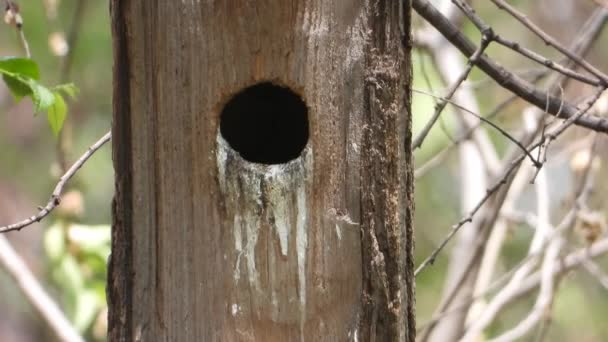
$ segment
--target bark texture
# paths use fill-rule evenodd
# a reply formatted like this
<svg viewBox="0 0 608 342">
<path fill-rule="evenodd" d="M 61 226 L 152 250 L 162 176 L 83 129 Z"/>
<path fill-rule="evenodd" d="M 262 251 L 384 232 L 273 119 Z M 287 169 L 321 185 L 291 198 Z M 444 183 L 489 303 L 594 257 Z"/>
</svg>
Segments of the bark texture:
<svg viewBox="0 0 608 342">
<path fill-rule="evenodd" d="M 115 55 L 114 125 L 114 161 L 116 173 L 112 253 L 108 283 L 109 341 L 414 341 L 412 233 L 412 183 L 410 145 L 410 1 L 367 0 L 207 1 L 111 0 Z M 309 138 L 304 150 L 293 160 L 271 165 L 248 162 L 220 132 L 220 118 L 227 103 L 248 87 L 261 83 L 287 88 L 300 97 L 307 109 Z M 280 146 L 290 135 L 272 131 L 272 146 Z M 240 127 L 239 135 L 255 136 L 256 122 Z"/>
</svg>

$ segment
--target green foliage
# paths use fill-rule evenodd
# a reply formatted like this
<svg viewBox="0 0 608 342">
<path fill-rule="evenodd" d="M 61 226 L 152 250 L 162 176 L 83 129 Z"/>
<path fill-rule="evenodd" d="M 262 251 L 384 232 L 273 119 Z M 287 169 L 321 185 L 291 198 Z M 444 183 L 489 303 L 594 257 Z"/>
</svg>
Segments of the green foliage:
<svg viewBox="0 0 608 342">
<path fill-rule="evenodd" d="M 65 57 L 54 52 L 49 44 L 51 35 L 72 32 L 73 16 L 81 2 L 64 0 L 57 8 L 57 19 L 48 18 L 48 7 L 22 3 L 21 13 L 26 22 L 25 32 L 34 60 L 28 58 L 0 57 L 0 75 L 17 103 L 31 100 L 32 106 L 14 108 L 8 102 L 3 105 L 3 112 L 22 113 L 30 107 L 30 111 L 44 114 L 53 133 L 57 135 L 69 118 L 68 108 L 76 96 L 88 99 L 79 105 L 85 115 L 75 124 L 75 129 L 64 137 L 71 147 L 67 156 L 86 150 L 92 139 L 108 129 L 108 116 L 111 111 L 111 69 L 112 61 L 109 13 L 104 2 L 89 2 L 82 6 L 83 24 L 75 29 L 78 34 L 77 44 L 69 44 L 71 59 L 69 71 L 64 70 Z M 106 264 L 110 249 L 110 230 L 108 225 L 102 226 L 80 225 L 73 222 L 110 222 L 109 210 L 98 210 L 106 207 L 112 195 L 112 171 L 110 151 L 105 149 L 97 153 L 101 156 L 88 160 L 87 167 L 80 170 L 78 178 L 69 183 L 71 189 L 89 189 L 81 200 L 81 209 L 69 214 L 62 211 L 68 206 L 67 191 L 62 197 L 62 203 L 46 221 L 43 240 L 47 263 L 45 284 L 52 285 L 56 291 L 51 291 L 66 314 L 87 341 L 105 341 L 107 308 L 105 297 Z M 27 130 L 18 131 L 14 128 L 30 121 L 25 118 L 8 117 L 5 124 L 0 124 L 0 143 L 4 148 L 0 158 L 0 178 L 3 185 L 13 189 L 13 184 L 27 198 L 47 198 L 49 186 L 54 186 L 60 170 L 55 163 L 53 144 L 44 143 L 47 131 L 39 132 L 39 125 L 30 125 Z M 1 45 L 5 51 L 19 51 L 19 40 L 4 39 Z M 20 296 L 16 303 L 2 309 L 20 313 L 27 304 Z M 55 80 L 63 78 L 69 74 L 78 87 L 71 83 L 57 85 Z M 0 295 L 7 298 L 7 288 L 3 286 Z M 32 143 L 15 143 L 18 138 Z M 50 339 L 40 336 L 43 341 Z"/>
<path fill-rule="evenodd" d="M 83 333 L 89 330 L 100 313 L 106 306 L 105 290 L 106 268 L 106 261 L 110 253 L 111 234 L 109 225 L 90 226 L 66 222 L 62 220 L 58 220 L 44 232 L 44 247 L 50 262 L 50 274 L 54 282 L 62 289 L 63 301 L 69 316 L 77 329 Z"/>
<path fill-rule="evenodd" d="M 0 60 L 0 69 L 3 75 L 16 76 L 21 76 L 30 78 L 38 81 L 40 77 L 38 65 L 30 59 L 25 58 L 11 57 L 5 57 Z"/>
<path fill-rule="evenodd" d="M 47 114 L 48 121 L 51 128 L 54 134 L 57 135 L 63 125 L 67 112 L 67 107 L 63 97 L 59 92 L 52 93 L 54 103 L 49 108 Z"/>
<path fill-rule="evenodd" d="M 47 112 L 47 116 L 50 127 L 54 135 L 57 136 L 61 130 L 67 114 L 67 107 L 65 102 L 64 95 L 74 98 L 77 93 L 77 88 L 72 84 L 67 84 L 59 85 L 53 88 L 49 88 L 43 85 L 39 82 L 40 76 L 38 65 L 32 60 L 28 58 L 10 57 L 0 58 L 0 73 L 16 101 L 20 101 L 23 97 L 30 97 L 34 105 L 36 112 Z"/>
</svg>

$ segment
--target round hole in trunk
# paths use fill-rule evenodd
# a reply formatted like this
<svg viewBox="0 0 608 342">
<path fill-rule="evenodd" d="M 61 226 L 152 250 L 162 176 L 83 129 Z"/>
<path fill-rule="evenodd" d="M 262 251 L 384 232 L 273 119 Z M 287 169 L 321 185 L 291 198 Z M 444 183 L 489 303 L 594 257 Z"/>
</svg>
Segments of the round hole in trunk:
<svg viewBox="0 0 608 342">
<path fill-rule="evenodd" d="M 231 148 L 235 150 L 246 160 L 254 163 L 267 164 L 282 164 L 298 158 L 308 142 L 309 136 L 308 109 L 303 99 L 289 88 L 277 85 L 270 82 L 263 82 L 243 89 L 231 98 L 222 109 L 220 120 L 220 132 Z"/>
</svg>

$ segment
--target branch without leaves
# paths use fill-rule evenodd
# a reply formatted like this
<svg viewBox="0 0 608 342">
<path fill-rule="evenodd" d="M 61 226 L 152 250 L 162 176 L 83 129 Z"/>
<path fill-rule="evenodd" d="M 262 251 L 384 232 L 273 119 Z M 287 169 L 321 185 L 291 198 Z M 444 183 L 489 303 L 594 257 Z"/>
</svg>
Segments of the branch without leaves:
<svg viewBox="0 0 608 342">
<path fill-rule="evenodd" d="M 420 148 L 424 140 L 439 117 L 448 102 L 461 85 L 466 79 L 472 70 L 478 59 L 483 53 L 488 46 L 492 38 L 484 35 L 481 41 L 481 45 L 470 58 L 464 71 L 457 80 L 450 88 L 447 95 L 443 98 L 440 98 L 440 102 L 436 104 L 435 112 L 429 121 L 422 130 L 420 134 L 415 138 L 412 144 L 412 149 Z"/>
<path fill-rule="evenodd" d="M 504 10 L 521 23 L 527 28 L 541 39 L 548 45 L 553 47 L 590 73 L 599 78 L 604 85 L 608 83 L 608 76 L 607 76 L 592 65 L 580 57 L 572 53 L 558 42 L 552 37 L 541 29 L 524 15 L 511 6 L 503 0 L 491 0 L 498 8 Z"/>
<path fill-rule="evenodd" d="M 108 132 L 95 143 L 89 147 L 87 151 L 76 161 L 60 179 L 55 188 L 48 203 L 35 215 L 16 223 L 1 227 L 0 228 L 0 233 L 5 233 L 11 231 L 16 231 L 40 221 L 50 214 L 61 202 L 61 196 L 63 189 L 66 184 L 88 160 L 92 155 L 111 139 L 111 132 Z"/>
<path fill-rule="evenodd" d="M 566 102 L 562 98 L 554 96 L 533 86 L 533 85 L 514 74 L 508 71 L 485 55 L 481 55 L 475 66 L 477 66 L 500 85 L 537 107 L 553 115 L 558 116 L 562 119 L 567 119 L 579 113 L 578 108 L 573 104 Z M 478 48 L 455 26 L 446 18 L 427 0 L 413 0 L 413 6 L 414 10 L 430 23 L 449 41 L 462 52 L 465 56 L 469 57 L 473 55 Z M 608 119 L 589 115 L 585 115 L 577 118 L 574 122 L 577 125 L 608 134 Z"/>
<path fill-rule="evenodd" d="M 523 153 L 511 163 L 502 176 L 495 182 L 493 186 L 488 189 L 486 194 L 473 209 L 468 216 L 464 217 L 457 223 L 452 226 L 449 232 L 444 239 L 439 245 L 418 267 L 415 272 L 415 277 L 426 268 L 434 263 L 438 255 L 458 231 L 463 226 L 467 223 L 472 221 L 476 213 L 482 208 L 486 201 L 504 185 L 506 184 L 508 178 L 521 162 L 528 154 Z M 546 135 L 542 137 L 540 141 L 532 144 L 528 153 L 538 147 L 543 145 L 548 136 L 549 141 L 553 141 L 559 136 L 579 118 L 583 117 L 591 108 L 599 98 L 604 89 L 599 89 L 596 93 L 583 103 L 582 108 L 580 109 L 560 125 Z"/>
</svg>

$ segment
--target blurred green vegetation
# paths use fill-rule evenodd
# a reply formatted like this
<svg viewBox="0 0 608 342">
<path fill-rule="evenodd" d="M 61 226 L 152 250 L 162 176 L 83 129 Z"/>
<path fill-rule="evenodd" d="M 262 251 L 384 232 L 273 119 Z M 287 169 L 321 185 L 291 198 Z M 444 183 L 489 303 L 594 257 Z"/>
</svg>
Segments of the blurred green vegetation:
<svg viewBox="0 0 608 342">
<path fill-rule="evenodd" d="M 96 153 L 69 184 L 66 190 L 71 194 L 71 206 L 64 201 L 59 211 L 37 226 L 44 229 L 24 241 L 20 250 L 47 285 L 53 297 L 59 300 L 68 317 L 90 341 L 105 339 L 105 293 L 106 263 L 109 252 L 110 203 L 113 192 L 113 171 L 109 144 Z M 33 60 L 39 65 L 42 85 L 52 86 L 66 80 L 75 83 L 80 91 L 77 99 L 68 101 L 69 109 L 65 134 L 67 163 L 71 164 L 94 142 L 110 129 L 111 111 L 112 54 L 108 3 L 104 1 L 82 1 L 81 24 L 74 26 L 78 0 L 58 1 L 57 16 L 52 18 L 41 0 L 20 3 L 24 34 L 29 44 Z M 3 113 L 0 117 L 0 197 L 17 195 L 26 205 L 16 213 L 0 213 L 3 223 L 6 217 L 20 218 L 31 215 L 37 207 L 47 201 L 61 171 L 57 161 L 57 140 L 53 135 L 43 114 L 35 115 L 31 101 L 24 100 L 16 104 L 3 84 L 0 89 L 0 105 Z M 66 76 L 64 67 L 65 59 L 53 53 L 51 37 L 58 33 L 68 40 L 73 29 L 77 41 L 71 52 L 72 62 Z M 24 56 L 17 30 L 7 25 L 1 25 L 4 39 L 0 41 L 0 56 Z M 0 301 L 9 310 L 15 312 L 29 312 L 27 302 L 23 300 Z M 0 280 L 0 295 L 15 293 L 9 280 Z M 26 313 L 25 320 L 37 320 L 37 314 Z M 30 244 L 42 247 L 27 248 Z"/>
</svg>

